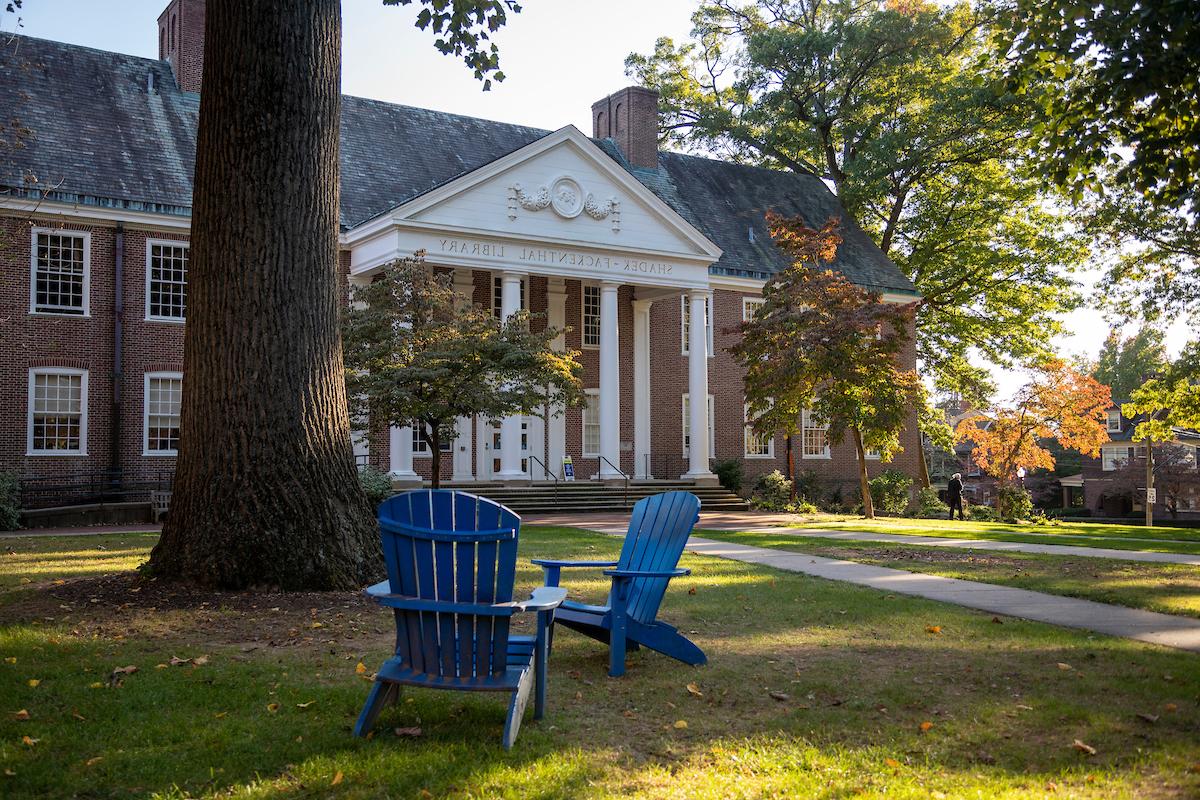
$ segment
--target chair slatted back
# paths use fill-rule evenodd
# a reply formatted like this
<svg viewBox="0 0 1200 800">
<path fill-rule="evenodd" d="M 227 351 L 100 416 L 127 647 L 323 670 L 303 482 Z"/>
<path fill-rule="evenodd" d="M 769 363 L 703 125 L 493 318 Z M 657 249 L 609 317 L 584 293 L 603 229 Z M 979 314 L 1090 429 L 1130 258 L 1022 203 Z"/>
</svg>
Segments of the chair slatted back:
<svg viewBox="0 0 1200 800">
<path fill-rule="evenodd" d="M 509 509 L 493 501 L 461 491 L 421 489 L 393 496 L 379 506 L 379 521 L 391 593 L 425 600 L 488 605 L 512 601 L 520 517 Z M 502 675 L 506 669 L 510 617 L 506 616 L 395 609 L 397 639 L 396 652 L 411 669 L 444 678 L 470 679 Z"/>
<path fill-rule="evenodd" d="M 700 500 L 690 492 L 674 491 L 643 498 L 635 504 L 619 561 L 618 569 L 653 571 L 669 570 L 676 567 L 689 537 L 698 519 Z M 627 605 L 629 617 L 649 625 L 655 619 L 669 580 L 665 578 L 635 578 L 631 582 Z"/>
</svg>

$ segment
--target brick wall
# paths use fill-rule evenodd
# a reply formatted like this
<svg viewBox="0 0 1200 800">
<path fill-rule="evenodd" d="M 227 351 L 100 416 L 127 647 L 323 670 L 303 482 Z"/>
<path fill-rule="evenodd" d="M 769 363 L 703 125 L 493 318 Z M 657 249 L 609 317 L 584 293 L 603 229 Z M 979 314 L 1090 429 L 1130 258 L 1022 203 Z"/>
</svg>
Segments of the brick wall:
<svg viewBox="0 0 1200 800">
<path fill-rule="evenodd" d="M 202 81 L 206 0 L 172 0 L 158 17 L 159 59 L 169 61 L 180 90 L 191 92 L 200 92 Z"/>
<path fill-rule="evenodd" d="M 658 148 L 658 91 L 634 85 L 621 90 L 592 104 L 593 134 L 594 138 L 609 138 L 615 141 L 629 162 L 635 166 L 653 168 L 657 166 Z"/>
</svg>

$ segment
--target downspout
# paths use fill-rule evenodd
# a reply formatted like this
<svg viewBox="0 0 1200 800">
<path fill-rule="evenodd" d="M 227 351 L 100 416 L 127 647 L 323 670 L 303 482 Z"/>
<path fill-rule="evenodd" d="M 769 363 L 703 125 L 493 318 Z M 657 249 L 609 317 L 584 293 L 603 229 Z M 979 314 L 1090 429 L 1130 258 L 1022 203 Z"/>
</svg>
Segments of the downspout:
<svg viewBox="0 0 1200 800">
<path fill-rule="evenodd" d="M 116 225 L 114 252 L 114 296 L 113 315 L 112 404 L 110 420 L 110 470 L 114 473 L 119 473 L 121 466 L 120 452 L 121 434 L 121 418 L 123 371 L 123 275 L 124 229 L 123 222 L 118 221 Z"/>
</svg>

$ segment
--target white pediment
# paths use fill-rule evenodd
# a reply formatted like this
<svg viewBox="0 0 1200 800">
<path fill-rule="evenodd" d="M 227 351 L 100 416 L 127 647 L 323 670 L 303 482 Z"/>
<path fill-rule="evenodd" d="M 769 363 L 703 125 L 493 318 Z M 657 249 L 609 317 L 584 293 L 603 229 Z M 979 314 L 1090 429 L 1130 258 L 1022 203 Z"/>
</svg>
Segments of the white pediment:
<svg viewBox="0 0 1200 800">
<path fill-rule="evenodd" d="M 574 127 L 570 125 L 525 147 L 396 208 L 391 219 L 451 231 L 483 233 L 534 241 L 551 241 L 715 260 L 721 255 L 718 248 Z"/>
</svg>

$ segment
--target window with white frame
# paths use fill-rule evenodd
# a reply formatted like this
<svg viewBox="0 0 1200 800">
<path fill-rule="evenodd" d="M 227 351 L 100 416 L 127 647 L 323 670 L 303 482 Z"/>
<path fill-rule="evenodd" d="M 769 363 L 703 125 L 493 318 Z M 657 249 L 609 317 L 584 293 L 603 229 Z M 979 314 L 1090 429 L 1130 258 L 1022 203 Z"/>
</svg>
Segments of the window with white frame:
<svg viewBox="0 0 1200 800">
<path fill-rule="evenodd" d="M 586 403 L 582 409 L 582 431 L 583 453 L 584 457 L 597 457 L 600 452 L 600 401 L 598 389 L 587 389 L 586 394 Z"/>
<path fill-rule="evenodd" d="M 690 298 L 686 294 L 681 296 L 681 352 L 685 355 L 690 354 Z M 707 320 L 707 353 L 708 357 L 713 357 L 713 304 L 710 298 L 705 298 L 705 305 Z"/>
<path fill-rule="evenodd" d="M 414 456 L 426 456 L 430 455 L 430 447 L 422 431 L 429 431 L 429 426 L 413 419 L 410 424 L 412 435 L 412 451 Z M 439 442 L 439 451 L 444 453 L 452 452 L 453 446 L 453 441 L 452 437 L 444 437 Z"/>
<path fill-rule="evenodd" d="M 582 290 L 582 346 L 588 348 L 599 347 L 600 343 L 601 293 L 599 286 L 583 285 Z"/>
<path fill-rule="evenodd" d="M 493 278 L 492 308 L 494 317 L 498 319 L 503 319 L 503 276 L 496 274 Z M 525 310 L 528 308 L 526 300 L 526 280 L 520 278 L 519 301 L 518 309 Z"/>
<path fill-rule="evenodd" d="M 1121 412 L 1119 408 L 1116 408 L 1107 410 L 1107 432 L 1119 432 L 1122 430 L 1121 419 Z"/>
<path fill-rule="evenodd" d="M 89 313 L 90 261 L 90 233 L 34 229 L 32 235 L 31 294 L 31 311 L 35 313 L 49 313 L 85 316 Z"/>
<path fill-rule="evenodd" d="M 1132 446 L 1123 445 L 1117 446 L 1106 446 L 1101 448 L 1102 466 L 1102 471 L 1113 471 L 1130 463 L 1139 451 Z"/>
<path fill-rule="evenodd" d="M 761 310 L 766 302 L 763 298 L 753 297 L 743 297 L 742 304 L 742 318 L 744 322 L 750 322 Z"/>
<path fill-rule="evenodd" d="M 828 439 L 828 424 L 823 423 L 816 419 L 810 410 L 804 409 L 802 413 L 802 458 L 830 458 L 830 449 Z"/>
<path fill-rule="evenodd" d="M 690 398 L 688 394 L 682 394 L 682 427 L 683 453 L 684 457 L 690 456 Z M 709 444 L 709 455 L 713 456 L 715 452 L 715 423 L 713 395 L 709 394 L 707 398 Z"/>
<path fill-rule="evenodd" d="M 864 451 L 864 455 L 866 459 L 871 460 L 879 460 L 881 457 L 881 452 L 877 449 L 866 448 Z"/>
<path fill-rule="evenodd" d="M 756 433 L 752 426 L 753 419 L 750 413 L 750 408 L 747 403 L 744 407 L 744 456 L 750 458 L 768 458 L 773 457 L 773 435 L 769 433 Z"/>
<path fill-rule="evenodd" d="M 146 373 L 144 387 L 144 456 L 177 456 L 180 434 L 180 413 L 182 393 L 182 373 Z"/>
<path fill-rule="evenodd" d="M 149 240 L 147 244 L 147 262 L 146 319 L 180 321 L 185 319 L 186 310 L 187 278 L 190 247 L 185 243 L 170 241 Z"/>
<path fill-rule="evenodd" d="M 60 368 L 36 368 L 30 370 L 28 396 L 28 455 L 85 455 L 87 435 L 87 397 L 88 375 L 87 370 Z"/>
</svg>

